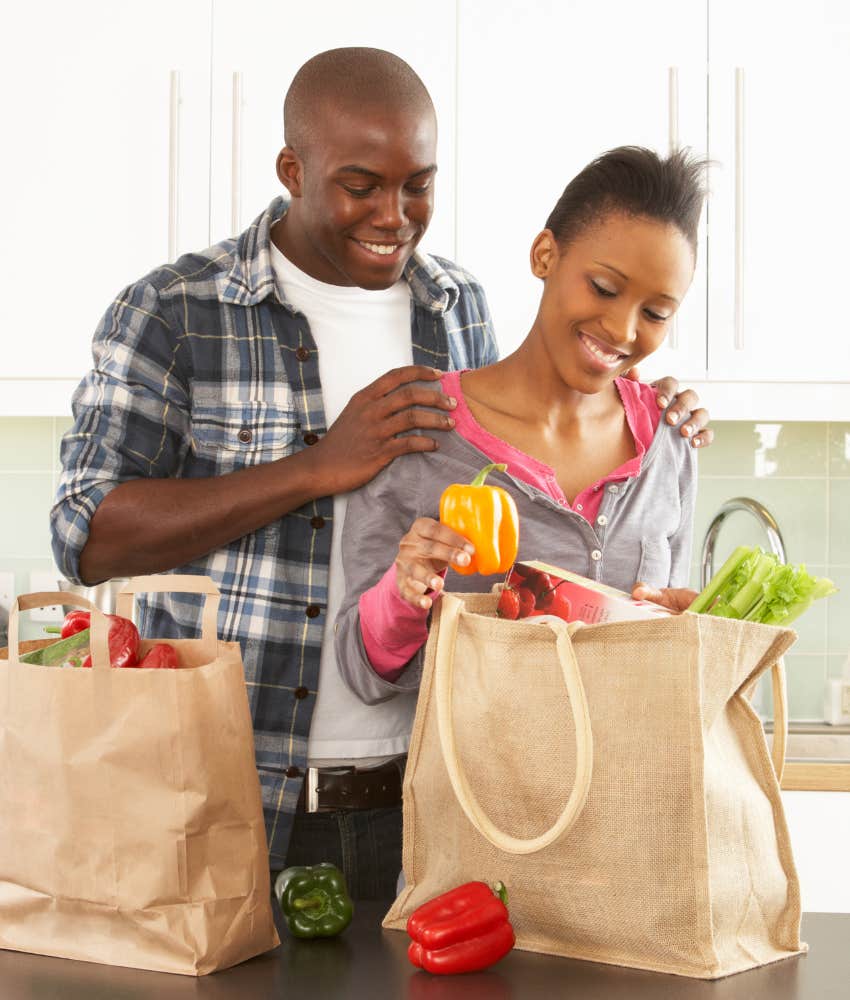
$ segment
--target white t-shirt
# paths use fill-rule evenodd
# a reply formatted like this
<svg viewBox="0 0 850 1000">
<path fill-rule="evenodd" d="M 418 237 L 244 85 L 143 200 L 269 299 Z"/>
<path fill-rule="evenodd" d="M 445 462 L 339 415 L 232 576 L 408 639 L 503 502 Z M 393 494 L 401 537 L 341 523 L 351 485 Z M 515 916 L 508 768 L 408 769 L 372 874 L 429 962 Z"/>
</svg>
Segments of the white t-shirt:
<svg viewBox="0 0 850 1000">
<path fill-rule="evenodd" d="M 402 279 L 385 291 L 324 284 L 301 271 L 272 244 L 271 260 L 280 296 L 306 316 L 318 350 L 319 370 L 327 427 L 335 421 L 353 394 L 390 369 L 412 363 L 410 287 Z M 336 666 L 333 625 L 345 592 L 341 548 L 347 494 L 334 496 L 328 600 L 320 663 L 317 703 L 312 717 L 308 748 L 309 764 L 355 760 L 371 764 L 374 759 L 400 755 L 407 751 L 416 703 L 415 692 L 376 705 L 366 706 L 344 685 Z"/>
</svg>

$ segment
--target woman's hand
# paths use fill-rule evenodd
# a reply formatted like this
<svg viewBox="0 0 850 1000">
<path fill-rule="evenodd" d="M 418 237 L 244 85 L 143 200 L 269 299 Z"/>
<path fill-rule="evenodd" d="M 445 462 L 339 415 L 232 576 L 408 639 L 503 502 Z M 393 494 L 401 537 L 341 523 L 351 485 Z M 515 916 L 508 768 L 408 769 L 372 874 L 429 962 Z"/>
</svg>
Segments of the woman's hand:
<svg viewBox="0 0 850 1000">
<path fill-rule="evenodd" d="M 401 597 L 414 607 L 427 610 L 432 604 L 431 592 L 438 593 L 442 590 L 444 582 L 441 574 L 449 564 L 468 565 L 475 550 L 471 543 L 454 531 L 434 519 L 422 517 L 417 519 L 401 540 L 395 563 L 397 588 Z"/>
<path fill-rule="evenodd" d="M 690 417 L 679 428 L 681 435 L 689 438 L 692 447 L 703 448 L 710 446 L 714 439 L 714 432 L 708 425 L 710 418 L 708 411 L 699 405 L 699 396 L 693 389 L 685 389 L 679 392 L 679 382 L 674 376 L 666 376 L 649 384 L 656 390 L 656 400 L 660 409 L 669 408 L 665 418 L 671 426 L 676 426 L 686 413 L 690 412 Z M 637 367 L 626 372 L 626 377 L 639 382 L 639 373 Z"/>
<path fill-rule="evenodd" d="M 697 597 L 697 592 L 687 588 L 665 588 L 655 589 L 639 581 L 633 587 L 631 595 L 633 599 L 649 601 L 660 605 L 675 613 L 680 613 L 686 610 Z"/>
</svg>

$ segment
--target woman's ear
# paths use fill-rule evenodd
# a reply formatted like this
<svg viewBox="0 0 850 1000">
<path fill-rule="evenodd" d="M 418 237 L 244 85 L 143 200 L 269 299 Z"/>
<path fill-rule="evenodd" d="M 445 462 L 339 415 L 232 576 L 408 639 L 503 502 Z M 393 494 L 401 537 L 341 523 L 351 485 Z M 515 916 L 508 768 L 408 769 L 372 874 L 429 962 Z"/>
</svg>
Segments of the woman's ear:
<svg viewBox="0 0 850 1000">
<path fill-rule="evenodd" d="M 550 274 L 558 259 L 559 253 L 557 241 L 551 230 L 545 228 L 535 239 L 532 245 L 530 253 L 530 261 L 532 273 L 537 277 L 543 279 Z"/>
<path fill-rule="evenodd" d="M 303 163 L 294 151 L 286 145 L 278 155 L 276 163 L 276 170 L 278 178 L 287 189 L 292 197 L 297 198 L 301 197 L 303 186 Z"/>
</svg>

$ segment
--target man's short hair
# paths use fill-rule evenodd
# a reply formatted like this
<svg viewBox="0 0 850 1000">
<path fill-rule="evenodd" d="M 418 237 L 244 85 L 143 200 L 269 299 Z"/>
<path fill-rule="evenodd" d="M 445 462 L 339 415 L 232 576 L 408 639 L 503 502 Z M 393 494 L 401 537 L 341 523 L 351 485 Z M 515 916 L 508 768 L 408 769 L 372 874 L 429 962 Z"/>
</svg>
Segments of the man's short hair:
<svg viewBox="0 0 850 1000">
<path fill-rule="evenodd" d="M 325 51 L 311 58 L 297 72 L 287 92 L 284 103 L 284 137 L 286 145 L 303 157 L 308 149 L 320 123 L 330 107 L 351 111 L 378 106 L 415 113 L 434 112 L 432 100 L 422 81 L 408 63 L 389 51 L 365 47 L 344 47 Z"/>
</svg>

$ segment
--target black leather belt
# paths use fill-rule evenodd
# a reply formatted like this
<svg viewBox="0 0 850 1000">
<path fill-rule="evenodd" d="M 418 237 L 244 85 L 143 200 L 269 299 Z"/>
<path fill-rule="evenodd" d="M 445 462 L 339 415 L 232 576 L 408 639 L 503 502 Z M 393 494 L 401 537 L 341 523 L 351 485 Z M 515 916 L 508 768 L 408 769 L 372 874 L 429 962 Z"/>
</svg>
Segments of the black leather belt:
<svg viewBox="0 0 850 1000">
<path fill-rule="evenodd" d="M 307 768 L 297 807 L 300 812 L 315 812 L 384 808 L 401 805 L 402 799 L 402 776 L 407 758 L 401 757 L 374 768 L 365 769 L 347 768 Z"/>
</svg>

